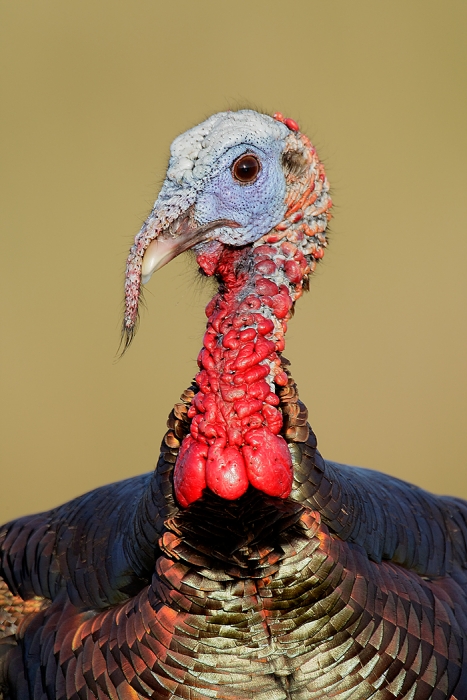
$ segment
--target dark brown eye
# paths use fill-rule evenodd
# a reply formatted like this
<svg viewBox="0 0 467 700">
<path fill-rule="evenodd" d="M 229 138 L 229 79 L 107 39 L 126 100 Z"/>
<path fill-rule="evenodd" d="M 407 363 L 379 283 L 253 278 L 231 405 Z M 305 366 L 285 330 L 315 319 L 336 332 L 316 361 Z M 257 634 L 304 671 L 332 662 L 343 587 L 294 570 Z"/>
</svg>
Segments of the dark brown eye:
<svg viewBox="0 0 467 700">
<path fill-rule="evenodd" d="M 244 184 L 249 184 L 255 181 L 260 171 L 260 163 L 257 157 L 251 154 L 245 154 L 240 157 L 233 163 L 232 170 L 233 177 L 241 183 Z"/>
</svg>

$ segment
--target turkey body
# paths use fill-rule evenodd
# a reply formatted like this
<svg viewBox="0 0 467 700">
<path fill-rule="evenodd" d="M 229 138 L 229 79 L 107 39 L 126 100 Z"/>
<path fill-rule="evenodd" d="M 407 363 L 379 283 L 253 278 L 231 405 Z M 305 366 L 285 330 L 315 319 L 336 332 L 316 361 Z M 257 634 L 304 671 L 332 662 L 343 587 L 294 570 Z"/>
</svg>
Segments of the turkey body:
<svg viewBox="0 0 467 700">
<path fill-rule="evenodd" d="M 170 169 L 169 196 L 161 198 L 130 255 L 127 273 L 126 334 L 132 340 L 140 280 L 177 253 L 195 244 L 201 269 L 218 277 L 219 291 L 207 308 L 208 323 L 196 379 L 171 412 L 155 472 L 97 489 L 49 512 L 18 519 L 0 529 L 0 602 L 4 636 L 0 643 L 0 680 L 5 700 L 177 699 L 342 700 L 464 700 L 467 696 L 467 503 L 456 498 L 438 497 L 384 474 L 324 461 L 282 352 L 286 325 L 306 277 L 322 254 L 327 207 L 325 178 L 311 146 L 292 120 L 243 112 L 214 116 L 187 140 L 174 142 Z M 226 239 L 199 238 L 213 229 L 205 212 L 215 193 L 233 178 L 243 199 L 264 175 L 287 204 L 256 234 L 241 217 L 246 206 L 218 210 L 214 219 Z M 190 188 L 199 163 L 204 164 L 198 191 L 186 190 L 180 168 L 188 169 Z M 254 200 L 256 222 L 262 216 L 257 203 L 266 200 L 267 212 L 275 210 L 267 191 L 257 189 Z M 286 184 L 275 170 L 276 148 Z M 227 149 L 228 173 L 222 171 L 223 148 Z M 312 245 L 308 246 L 304 220 L 311 231 Z M 205 203 L 193 215 L 194 200 Z M 198 140 L 204 150 L 191 154 Z M 176 221 L 169 238 L 163 232 Z M 196 165 L 187 167 L 187 152 Z M 209 148 L 217 154 L 212 165 Z M 266 141 L 257 141 L 263 128 Z"/>
<path fill-rule="evenodd" d="M 467 609 L 465 561 L 466 504 L 458 500 L 438 498 L 385 475 L 322 461 L 311 429 L 304 442 L 290 441 L 296 459 L 294 486 L 290 500 L 271 498 L 250 487 L 241 498 L 226 504 L 210 491 L 186 511 L 177 509 L 169 489 L 177 450 L 166 445 L 187 425 L 172 413 L 156 472 L 97 490 L 49 513 L 18 520 L 5 528 L 3 573 L 11 589 L 28 599 L 39 592 L 54 600 L 49 607 L 26 618 L 8 657 L 4 681 L 6 698 L 252 698 L 436 698 L 465 697 L 467 685 Z M 291 379 L 286 391 L 294 397 L 283 408 L 300 407 L 295 422 L 303 422 L 305 412 Z M 129 537 L 134 548 L 122 556 L 122 539 Z M 292 416 L 287 428 L 296 429 Z M 182 416 L 183 403 L 174 409 Z"/>
</svg>

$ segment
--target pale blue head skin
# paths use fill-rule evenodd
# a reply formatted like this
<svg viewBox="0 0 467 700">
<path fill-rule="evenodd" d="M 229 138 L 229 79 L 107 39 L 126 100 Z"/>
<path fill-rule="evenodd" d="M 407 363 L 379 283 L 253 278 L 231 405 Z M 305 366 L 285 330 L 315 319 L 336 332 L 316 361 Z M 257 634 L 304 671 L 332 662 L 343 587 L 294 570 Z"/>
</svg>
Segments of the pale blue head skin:
<svg viewBox="0 0 467 700">
<path fill-rule="evenodd" d="M 195 219 L 201 225 L 220 219 L 232 220 L 239 224 L 238 228 L 223 227 L 215 230 L 215 238 L 223 243 L 231 245 L 242 245 L 253 242 L 269 231 L 284 218 L 286 207 L 285 201 L 286 185 L 281 160 L 289 130 L 285 125 L 268 116 L 249 110 L 219 113 L 178 137 L 173 143 L 167 176 L 154 207 L 154 213 L 161 209 L 182 212 L 191 204 L 195 204 Z M 231 165 L 244 153 L 251 153 L 257 156 L 261 164 L 261 170 L 255 182 L 243 185 L 232 176 Z"/>
<path fill-rule="evenodd" d="M 254 241 L 282 220 L 285 212 L 285 179 L 280 163 L 281 149 L 277 149 L 278 143 L 274 141 L 269 144 L 264 144 L 262 149 L 251 145 L 240 144 L 227 150 L 218 160 L 215 174 L 206 183 L 198 197 L 195 212 L 196 219 L 201 225 L 217 219 L 230 219 L 241 225 L 238 229 L 222 229 L 216 237 L 224 243 L 249 243 Z M 234 161 L 245 153 L 252 153 L 258 156 L 262 168 L 255 182 L 248 184 L 241 184 L 232 176 L 231 167 Z"/>
<path fill-rule="evenodd" d="M 217 249 L 218 243 L 233 246 L 243 246 L 259 240 L 284 219 L 286 211 L 286 184 L 283 163 L 283 153 L 302 149 L 299 136 L 285 124 L 269 116 L 251 110 L 217 113 L 175 139 L 171 147 L 171 155 L 165 180 L 152 210 L 135 239 L 127 260 L 125 280 L 125 303 L 124 334 L 127 346 L 133 336 L 138 316 L 138 305 L 141 293 L 141 285 L 147 283 L 153 273 L 185 250 L 193 249 L 198 255 L 204 251 Z M 312 232 L 325 233 L 330 204 L 327 181 L 323 180 L 315 194 L 319 196 L 315 203 L 302 213 Z M 256 156 L 260 163 L 260 170 L 254 182 L 241 183 L 234 177 L 232 166 L 239 157 L 248 153 Z M 304 236 L 299 246 L 305 258 L 326 245 L 323 236 L 316 238 Z M 316 175 L 319 161 L 309 163 L 308 175 L 311 183 Z"/>
</svg>

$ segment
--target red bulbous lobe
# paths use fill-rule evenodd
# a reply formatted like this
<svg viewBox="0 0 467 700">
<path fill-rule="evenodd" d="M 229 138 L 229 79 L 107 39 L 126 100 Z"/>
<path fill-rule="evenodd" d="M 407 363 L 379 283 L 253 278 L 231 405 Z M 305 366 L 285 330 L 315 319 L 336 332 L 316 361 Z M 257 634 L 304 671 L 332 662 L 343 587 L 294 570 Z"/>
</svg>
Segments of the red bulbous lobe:
<svg viewBox="0 0 467 700">
<path fill-rule="evenodd" d="M 209 449 L 206 465 L 206 482 L 208 487 L 217 495 L 228 500 L 235 500 L 244 494 L 248 488 L 249 483 L 244 459 L 239 449 L 235 446 L 225 447 L 225 441 L 217 440 Z"/>
<path fill-rule="evenodd" d="M 299 265 L 296 261 L 292 260 L 287 260 L 284 265 L 285 273 L 290 281 L 295 284 L 299 282 L 303 277 L 303 272 Z"/>
<path fill-rule="evenodd" d="M 285 498 L 291 493 L 293 478 L 293 471 L 291 457 L 287 444 L 281 436 L 273 434 L 267 427 L 249 430 L 245 435 L 245 444 L 242 449 L 249 481 L 254 487 L 271 496 Z"/>
<path fill-rule="evenodd" d="M 174 472 L 174 488 L 177 499 L 182 506 L 186 507 L 191 503 L 201 498 L 203 491 L 206 487 L 206 462 L 208 454 L 208 446 L 201 442 L 194 440 L 190 434 L 184 440 L 180 449 L 177 461 L 177 467 Z"/>
</svg>

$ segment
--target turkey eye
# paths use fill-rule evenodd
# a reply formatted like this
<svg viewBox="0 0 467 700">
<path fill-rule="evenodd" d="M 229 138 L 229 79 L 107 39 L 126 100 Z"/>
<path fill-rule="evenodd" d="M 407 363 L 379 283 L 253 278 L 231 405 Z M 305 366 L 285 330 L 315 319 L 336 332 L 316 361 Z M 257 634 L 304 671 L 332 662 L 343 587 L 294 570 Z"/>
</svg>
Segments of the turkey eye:
<svg viewBox="0 0 467 700">
<path fill-rule="evenodd" d="M 260 162 L 256 156 L 249 154 L 245 154 L 237 159 L 233 164 L 232 171 L 234 178 L 243 184 L 248 184 L 252 183 L 256 180 L 260 170 Z"/>
</svg>

